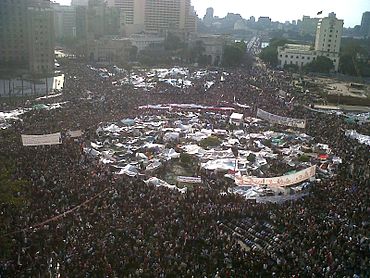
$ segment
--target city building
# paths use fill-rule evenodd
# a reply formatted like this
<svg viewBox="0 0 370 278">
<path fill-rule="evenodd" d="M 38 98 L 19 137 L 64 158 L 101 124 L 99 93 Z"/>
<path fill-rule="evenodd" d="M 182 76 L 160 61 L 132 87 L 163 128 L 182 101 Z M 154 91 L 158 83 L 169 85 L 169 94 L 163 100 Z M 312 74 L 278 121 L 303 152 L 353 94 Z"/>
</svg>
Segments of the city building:
<svg viewBox="0 0 370 278">
<path fill-rule="evenodd" d="M 213 22 L 214 18 L 214 9 L 212 7 L 208 7 L 210 8 L 207 8 L 206 13 L 203 18 L 203 22 L 206 26 L 210 26 Z"/>
<path fill-rule="evenodd" d="M 111 35 L 119 35 L 121 31 L 121 25 L 120 12 L 119 8 L 115 7 L 111 7 L 107 6 L 107 3 L 103 0 L 90 0 L 88 6 L 86 10 L 87 14 L 87 32 L 90 37 L 97 39 L 104 36 Z"/>
<path fill-rule="evenodd" d="M 76 36 L 79 40 L 88 39 L 98 39 L 104 36 L 114 36 L 121 35 L 122 31 L 122 24 L 121 13 L 120 9 L 116 7 L 112 7 L 108 6 L 106 0 L 90 0 L 87 5 L 82 5 L 86 2 L 79 2 L 75 1 L 71 7 L 71 9 L 75 11 L 75 30 Z"/>
<path fill-rule="evenodd" d="M 278 47 L 278 58 L 280 67 L 294 64 L 301 68 L 314 60 L 319 56 L 324 56 L 333 61 L 335 71 L 338 71 L 339 65 L 339 54 L 343 29 L 343 20 L 337 19 L 335 13 L 330 13 L 328 17 L 322 18 L 317 25 L 316 37 L 314 46 L 306 45 L 301 45 L 287 44 L 281 47 Z"/>
<path fill-rule="evenodd" d="M 75 7 L 76 13 L 76 37 L 81 40 L 83 40 L 87 39 L 88 29 L 88 7 L 86 6 L 84 6 L 80 5 L 82 6 L 77 6 Z"/>
<path fill-rule="evenodd" d="M 53 12 L 49 0 L 14 0 L 10 1 L 0 1 L 0 67 L 8 69 L 21 70 L 39 74 L 43 74 L 51 72 L 54 68 L 54 19 Z"/>
<path fill-rule="evenodd" d="M 201 41 L 204 48 L 204 50 L 203 55 L 207 56 L 207 60 L 208 60 L 210 64 L 218 66 L 221 64 L 223 58 L 224 48 L 227 41 L 226 37 L 224 36 L 219 35 L 198 34 L 198 35 L 193 37 L 192 43 L 194 44 L 198 42 L 196 41 Z"/>
<path fill-rule="evenodd" d="M 123 15 L 124 30 L 127 36 L 132 34 L 144 31 L 147 32 L 155 32 L 165 34 L 168 32 L 173 32 L 187 36 L 192 33 L 196 32 L 196 21 L 197 17 L 194 9 L 191 5 L 190 0 L 108 0 L 108 5 L 120 8 Z"/>
<path fill-rule="evenodd" d="M 260 27 L 265 28 L 269 28 L 271 24 L 271 18 L 263 16 L 261 16 L 260 18 L 259 16 L 257 23 Z"/>
<path fill-rule="evenodd" d="M 72 0 L 71 2 L 71 6 L 75 6 L 73 7 L 79 6 L 83 6 L 87 7 L 88 5 L 89 0 Z"/>
<path fill-rule="evenodd" d="M 370 11 L 368 11 L 363 13 L 362 18 L 360 30 L 361 34 L 362 35 L 366 37 L 370 37 Z"/>
<path fill-rule="evenodd" d="M 141 33 L 139 34 L 132 34 L 129 38 L 133 46 L 137 47 L 138 52 L 142 51 L 149 48 L 156 48 L 154 49 L 162 48 L 164 44 L 165 38 L 157 35 L 156 33 Z"/>
<path fill-rule="evenodd" d="M 55 38 L 58 40 L 69 38 L 75 38 L 77 33 L 76 30 L 76 7 L 70 6 L 62 6 L 59 4 L 54 3 L 53 5 L 54 15 L 54 20 Z"/>
<path fill-rule="evenodd" d="M 128 61 L 130 52 L 132 45 L 130 40 L 131 39 L 127 38 L 104 37 L 97 40 L 90 40 L 88 46 L 88 57 L 91 62 L 94 62 L 106 64 L 122 64 Z"/>
<path fill-rule="evenodd" d="M 28 38 L 29 60 L 29 71 L 36 73 L 49 73 L 53 71 L 54 67 L 54 50 L 55 46 L 54 25 L 54 13 L 49 1 L 36 1 L 33 3 L 29 3 L 27 21 Z"/>
<path fill-rule="evenodd" d="M 232 28 L 236 31 L 244 30 L 248 30 L 250 28 L 248 28 L 246 20 L 242 19 L 240 20 L 239 20 L 234 23 L 234 28 Z"/>
<path fill-rule="evenodd" d="M 301 35 L 310 35 L 314 36 L 316 34 L 317 26 L 319 22 L 319 18 L 312 18 L 309 16 L 303 16 L 302 20 L 300 23 L 299 27 L 299 31 Z"/>
<path fill-rule="evenodd" d="M 299 66 L 297 67 L 302 67 L 316 59 L 317 55 L 315 51 L 313 46 L 307 45 L 285 44 L 287 45 L 281 46 L 283 47 L 278 47 L 278 57 L 281 67 L 283 67 L 287 65 L 291 65 L 293 64 Z"/>
<path fill-rule="evenodd" d="M 108 0 L 108 6 L 112 7 L 116 7 L 120 9 L 122 14 L 122 24 L 124 28 L 126 35 L 130 35 L 134 33 L 138 33 L 145 30 L 145 22 L 144 18 L 145 14 L 145 6 L 146 0 Z"/>
</svg>

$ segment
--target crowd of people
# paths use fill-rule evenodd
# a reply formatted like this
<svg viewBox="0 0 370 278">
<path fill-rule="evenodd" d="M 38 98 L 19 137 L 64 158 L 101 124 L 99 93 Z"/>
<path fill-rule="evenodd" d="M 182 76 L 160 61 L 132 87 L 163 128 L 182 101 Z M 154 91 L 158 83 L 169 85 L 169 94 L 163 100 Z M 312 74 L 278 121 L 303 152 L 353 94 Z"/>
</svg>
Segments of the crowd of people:
<svg viewBox="0 0 370 278">
<path fill-rule="evenodd" d="M 147 91 L 135 88 L 131 85 L 114 86 L 120 75 L 103 78 L 82 63 L 66 59 L 62 64 L 66 79 L 62 95 L 44 102 L 67 102 L 61 109 L 47 110 L 34 110 L 23 115 L 22 121 L 15 122 L 11 128 L 1 131 L 0 158 L 14 162 L 12 179 L 26 181 L 18 195 L 24 201 L 21 206 L 1 205 L 0 245 L 0 277 L 42 277 L 47 275 L 63 277 L 329 277 L 369 277 L 369 182 L 370 174 L 369 147 L 346 137 L 344 131 L 350 127 L 340 116 L 323 114 L 306 109 L 303 99 L 292 84 L 293 78 L 284 72 L 275 71 L 259 64 L 249 69 L 231 69 L 226 79 L 221 82 L 221 72 L 215 76 L 217 82 L 206 92 L 200 89 L 202 80 L 192 88 L 170 90 L 169 85 L 162 85 Z M 197 186 L 185 193 L 148 185 L 138 178 L 114 175 L 109 167 L 83 152 L 84 142 L 94 138 L 97 126 L 102 122 L 111 122 L 148 112 L 136 108 L 141 105 L 161 103 L 191 103 L 217 105 L 240 103 L 251 107 L 242 111 L 247 116 L 255 116 L 257 107 L 278 115 L 307 119 L 306 132 L 318 142 L 326 142 L 343 161 L 336 176 L 328 180 L 317 181 L 308 195 L 296 201 L 279 204 L 250 202 L 237 195 L 219 193 L 225 191 L 226 184 L 215 187 Z M 77 139 L 66 138 L 61 146 L 22 147 L 19 134 L 43 134 L 77 129 L 84 130 L 84 135 Z M 351 128 L 368 135 L 369 124 L 358 125 L 352 123 Z M 280 89 L 288 94 L 284 98 L 278 94 Z"/>
</svg>

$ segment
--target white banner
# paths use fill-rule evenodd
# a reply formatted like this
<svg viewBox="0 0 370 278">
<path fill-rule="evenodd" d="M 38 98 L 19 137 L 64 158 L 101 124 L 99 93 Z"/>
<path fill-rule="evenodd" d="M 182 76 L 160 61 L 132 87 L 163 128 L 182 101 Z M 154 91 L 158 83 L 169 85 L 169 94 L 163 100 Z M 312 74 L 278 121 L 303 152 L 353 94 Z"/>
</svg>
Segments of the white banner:
<svg viewBox="0 0 370 278">
<path fill-rule="evenodd" d="M 67 134 L 69 137 L 74 138 L 81 137 L 83 133 L 81 130 L 78 130 L 74 131 L 68 131 Z"/>
<path fill-rule="evenodd" d="M 258 178 L 246 176 L 235 176 L 235 183 L 238 185 L 255 185 L 253 186 L 261 185 L 265 185 L 273 187 L 285 187 L 299 183 L 309 179 L 315 176 L 316 172 L 316 165 L 290 175 L 283 176 L 271 178 Z"/>
<path fill-rule="evenodd" d="M 52 134 L 36 135 L 21 135 L 23 146 L 36 146 L 49 145 L 53 145 L 62 144 L 61 133 L 59 132 L 57 133 Z"/>
<path fill-rule="evenodd" d="M 202 182 L 201 178 L 197 177 L 190 177 L 182 176 L 178 176 L 177 179 L 178 182 L 193 184 L 198 184 L 202 183 Z"/>
<path fill-rule="evenodd" d="M 272 114 L 261 109 L 258 109 L 257 112 L 257 117 L 269 121 L 269 122 L 279 124 L 288 126 L 292 127 L 305 128 L 306 126 L 306 120 L 300 119 L 289 118 L 276 115 Z"/>
<path fill-rule="evenodd" d="M 350 138 L 358 141 L 359 143 L 364 144 L 370 146 L 370 136 L 365 135 L 361 134 L 354 130 L 346 130 L 345 133 L 346 136 Z"/>
</svg>

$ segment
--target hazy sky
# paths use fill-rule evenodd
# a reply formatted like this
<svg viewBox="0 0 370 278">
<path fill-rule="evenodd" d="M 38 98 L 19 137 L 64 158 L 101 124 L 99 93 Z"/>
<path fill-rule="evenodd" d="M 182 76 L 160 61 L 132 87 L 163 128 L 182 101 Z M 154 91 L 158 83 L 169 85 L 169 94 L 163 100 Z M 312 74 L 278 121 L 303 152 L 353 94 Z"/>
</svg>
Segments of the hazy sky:
<svg viewBox="0 0 370 278">
<path fill-rule="evenodd" d="M 271 17 L 273 21 L 279 21 L 283 22 L 287 20 L 301 19 L 304 14 L 312 17 L 316 16 L 317 12 L 322 10 L 324 16 L 333 11 L 337 14 L 337 18 L 344 19 L 344 27 L 352 27 L 355 25 L 360 25 L 363 11 L 370 11 L 370 0 L 253 0 L 255 1 L 247 0 L 192 0 L 192 4 L 194 5 L 199 17 L 203 17 L 207 8 L 209 7 L 213 7 L 215 11 L 215 16 L 223 17 L 229 12 L 241 14 L 244 18 L 248 18 L 253 15 L 257 20 L 259 16 L 267 16 Z M 72 0 L 53 0 L 62 4 L 69 5 Z"/>
</svg>

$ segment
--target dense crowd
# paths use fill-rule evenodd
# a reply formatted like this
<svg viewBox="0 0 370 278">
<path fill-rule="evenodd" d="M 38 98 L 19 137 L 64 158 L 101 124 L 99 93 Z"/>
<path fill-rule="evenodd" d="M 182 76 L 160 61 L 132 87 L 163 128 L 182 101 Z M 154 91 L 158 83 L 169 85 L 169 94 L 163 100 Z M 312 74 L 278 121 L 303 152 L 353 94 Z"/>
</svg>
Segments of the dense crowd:
<svg viewBox="0 0 370 278">
<path fill-rule="evenodd" d="M 347 138 L 344 134 L 349 125 L 339 116 L 313 112 L 304 107 L 302 98 L 292 84 L 292 77 L 282 72 L 272 70 L 260 65 L 247 69 L 230 70 L 226 81 L 221 81 L 221 73 L 215 75 L 216 82 L 207 92 L 201 91 L 203 79 L 185 91 L 162 85 L 147 91 L 135 88 L 129 84 L 121 86 L 112 85 L 120 76 L 101 78 L 85 65 L 68 59 L 63 63 L 66 79 L 62 95 L 44 102 L 67 101 L 62 109 L 33 111 L 26 114 L 10 128 L 1 132 L 0 158 L 14 161 L 13 179 L 27 181 L 19 195 L 26 201 L 22 207 L 1 206 L 1 213 L 6 222 L 1 224 L 0 242 L 8 245 L 0 253 L 0 277 L 41 277 L 49 275 L 64 277 L 304 277 L 369 277 L 369 182 L 370 174 L 369 147 Z M 222 194 L 226 186 L 197 186 L 185 193 L 148 185 L 138 178 L 113 175 L 110 168 L 83 152 L 84 142 L 94 138 L 97 126 L 102 122 L 111 122 L 145 113 L 137 109 L 139 105 L 165 103 L 192 103 L 214 105 L 233 104 L 237 102 L 252 107 L 243 111 L 246 116 L 254 116 L 258 107 L 275 114 L 307 119 L 308 126 L 305 132 L 314 137 L 317 142 L 326 142 L 343 161 L 336 176 L 329 180 L 317 181 L 310 194 L 297 201 L 280 204 L 261 204 L 250 202 L 236 195 Z M 84 136 L 78 139 L 67 139 L 59 146 L 22 147 L 18 134 L 41 134 L 82 128 Z M 369 133 L 369 124 L 360 125 L 352 124 L 353 128 L 364 134 Z M 287 93 L 285 97 L 278 96 L 279 89 Z"/>
</svg>

